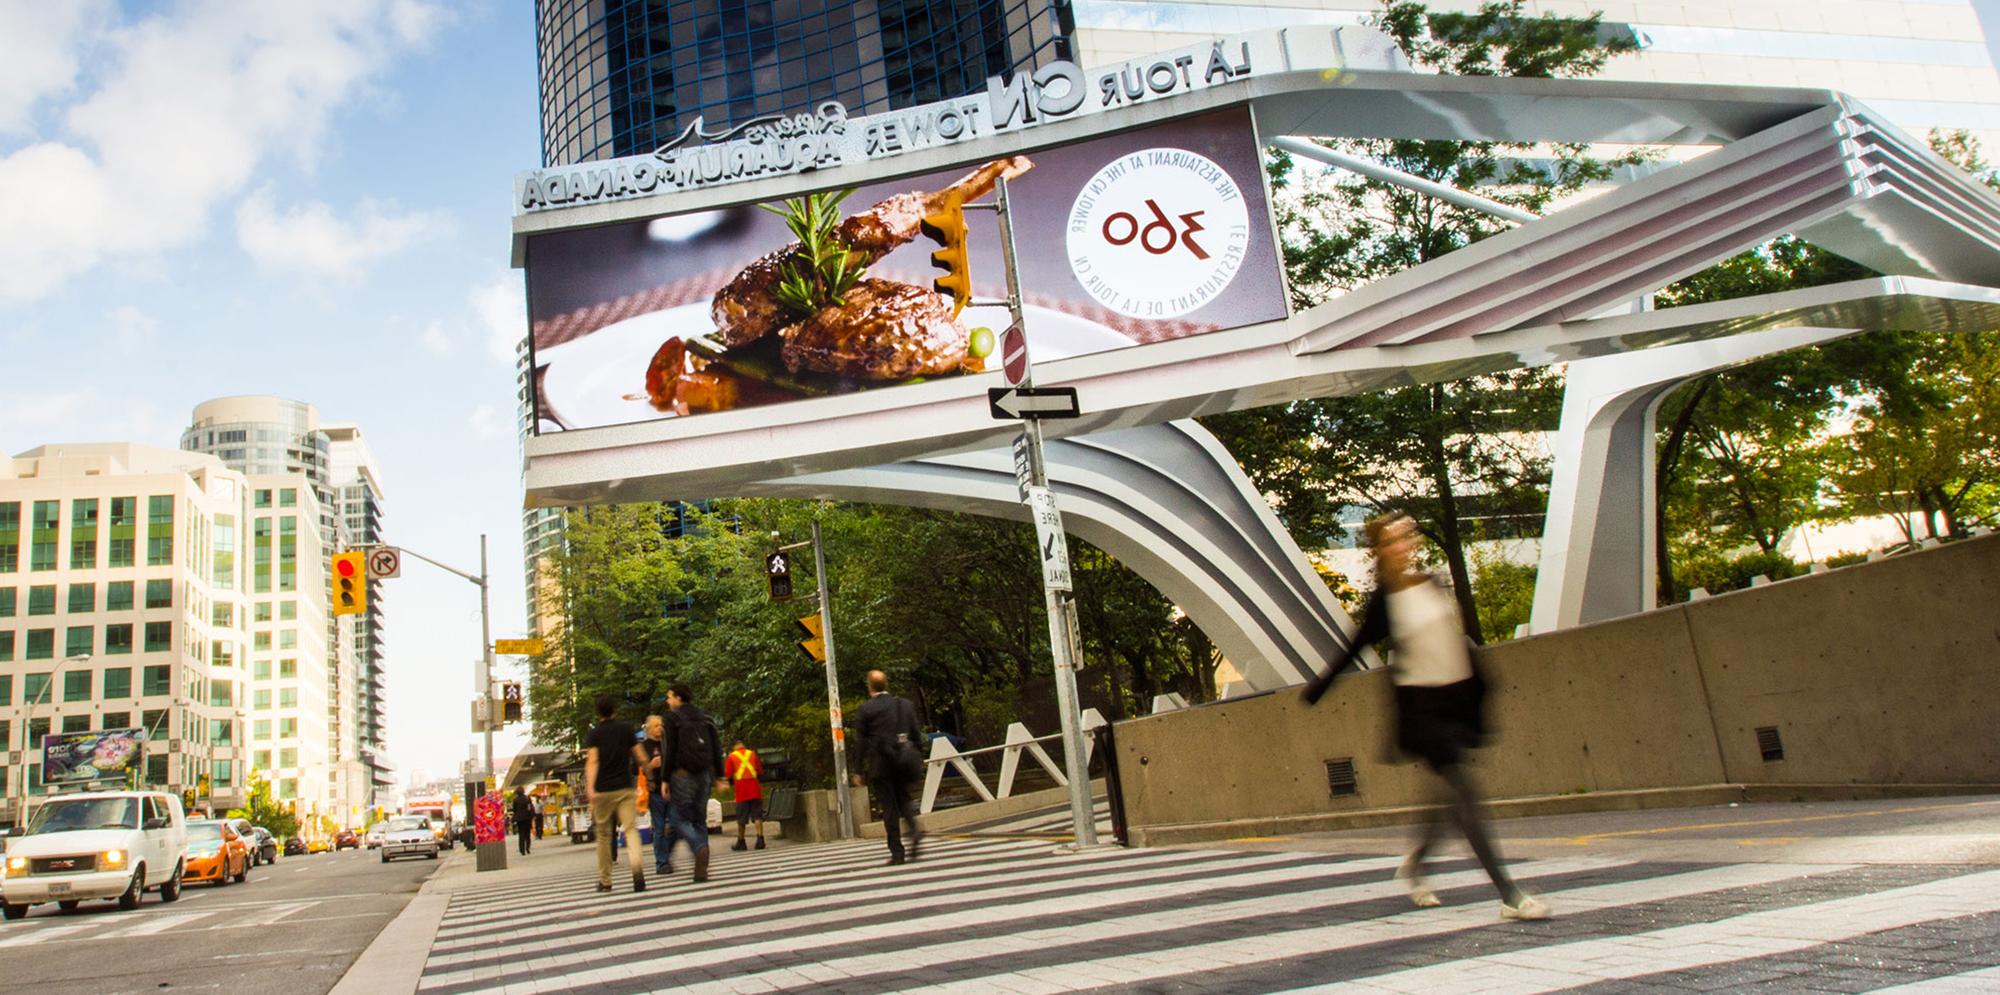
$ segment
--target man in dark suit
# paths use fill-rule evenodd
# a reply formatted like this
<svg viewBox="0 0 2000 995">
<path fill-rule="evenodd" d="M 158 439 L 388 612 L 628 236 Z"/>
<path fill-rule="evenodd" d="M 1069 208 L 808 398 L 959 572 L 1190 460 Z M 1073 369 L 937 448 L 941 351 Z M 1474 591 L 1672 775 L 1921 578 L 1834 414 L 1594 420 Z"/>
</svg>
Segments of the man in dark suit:
<svg viewBox="0 0 2000 995">
<path fill-rule="evenodd" d="M 870 698 L 856 711 L 854 723 L 856 738 L 862 747 L 853 783 L 860 787 L 864 778 L 857 768 L 866 765 L 871 792 L 880 800 L 891 865 L 901 865 L 906 861 L 901 822 L 908 821 L 910 841 L 906 859 L 916 860 L 922 833 L 916 821 L 916 802 L 911 792 L 923 772 L 924 758 L 919 746 L 924 740 L 914 707 L 909 701 L 887 693 L 887 674 L 875 669 L 866 675 Z"/>
</svg>

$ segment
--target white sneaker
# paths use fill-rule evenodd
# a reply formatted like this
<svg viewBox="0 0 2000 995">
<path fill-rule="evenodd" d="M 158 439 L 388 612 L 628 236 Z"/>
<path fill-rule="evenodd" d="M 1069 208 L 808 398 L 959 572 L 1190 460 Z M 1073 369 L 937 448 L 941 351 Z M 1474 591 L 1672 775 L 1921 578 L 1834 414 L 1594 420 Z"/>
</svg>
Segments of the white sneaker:
<svg viewBox="0 0 2000 995">
<path fill-rule="evenodd" d="M 1428 887 L 1420 875 L 1415 854 L 1411 854 L 1399 867 L 1395 874 L 1395 878 L 1406 882 L 1411 900 L 1416 907 L 1423 908 L 1438 907 L 1443 903 Z"/>
<path fill-rule="evenodd" d="M 1531 896 L 1524 896 L 1518 905 L 1510 905 L 1502 901 L 1502 915 L 1503 919 L 1528 920 L 1541 920 L 1550 918 L 1553 912 L 1550 906 Z"/>
</svg>

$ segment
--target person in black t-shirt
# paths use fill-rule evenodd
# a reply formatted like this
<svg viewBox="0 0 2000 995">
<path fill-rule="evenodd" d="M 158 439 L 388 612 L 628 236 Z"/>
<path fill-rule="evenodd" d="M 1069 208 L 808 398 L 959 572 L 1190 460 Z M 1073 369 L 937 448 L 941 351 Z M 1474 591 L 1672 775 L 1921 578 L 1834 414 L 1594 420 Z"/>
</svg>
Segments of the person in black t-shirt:
<svg viewBox="0 0 2000 995">
<path fill-rule="evenodd" d="M 646 890 L 636 817 L 637 774 L 647 760 L 637 741 L 634 728 L 628 723 L 614 719 L 615 701 L 607 694 L 596 699 L 595 710 L 600 722 L 587 733 L 585 788 L 595 830 L 599 892 L 610 892 L 613 861 L 612 832 L 625 832 L 634 892 Z"/>
</svg>

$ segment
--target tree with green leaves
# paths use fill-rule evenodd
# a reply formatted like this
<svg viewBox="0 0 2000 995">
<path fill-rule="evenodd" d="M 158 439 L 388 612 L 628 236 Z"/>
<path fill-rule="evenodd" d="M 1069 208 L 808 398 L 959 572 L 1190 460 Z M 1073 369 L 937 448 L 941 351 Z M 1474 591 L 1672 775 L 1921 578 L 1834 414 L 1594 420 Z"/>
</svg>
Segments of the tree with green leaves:
<svg viewBox="0 0 2000 995">
<path fill-rule="evenodd" d="M 1302 547 L 1319 548 L 1343 534 L 1337 517 L 1342 506 L 1409 513 L 1438 551 L 1449 574 L 1468 636 L 1485 641 L 1466 549 L 1471 541 L 1537 533 L 1546 504 L 1548 457 L 1538 438 L 1559 421 L 1562 381 L 1552 370 L 1531 369 L 1346 397 L 1310 400 L 1205 419 L 1263 490 Z M 1284 256 L 1295 307 L 1308 308 L 1335 294 L 1438 258 L 1510 227 L 1512 222 L 1384 181 L 1348 174 L 1309 175 L 1290 155 L 1277 151 L 1270 165 Z M 1599 17 L 1526 16 L 1521 0 L 1494 0 L 1469 13 L 1433 11 L 1418 2 L 1389 2 L 1373 19 L 1419 67 L 1456 75 L 1574 78 L 1594 75 L 1633 42 L 1607 36 Z M 1598 159 L 1586 145 L 1373 139 L 1327 141 L 1327 146 L 1535 214 L 1611 176 L 1616 168 L 1640 161 L 1639 153 Z"/>
<path fill-rule="evenodd" d="M 227 818 L 246 818 L 251 824 L 265 829 L 282 842 L 298 833 L 299 824 L 295 815 L 274 799 L 269 777 L 259 774 L 250 779 L 245 806 L 227 811 Z"/>
</svg>

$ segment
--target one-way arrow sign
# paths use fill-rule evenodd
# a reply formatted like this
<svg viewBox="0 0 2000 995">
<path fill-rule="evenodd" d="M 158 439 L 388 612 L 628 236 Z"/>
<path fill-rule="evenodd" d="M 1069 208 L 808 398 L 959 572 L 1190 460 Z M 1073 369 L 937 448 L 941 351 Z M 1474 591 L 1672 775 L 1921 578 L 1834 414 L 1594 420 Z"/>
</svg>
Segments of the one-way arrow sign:
<svg viewBox="0 0 2000 995">
<path fill-rule="evenodd" d="M 1076 387 L 1015 387 L 1011 388 L 989 388 L 989 408 L 995 419 L 1022 419 L 1030 417 L 1073 418 L 1080 416 Z"/>
</svg>

